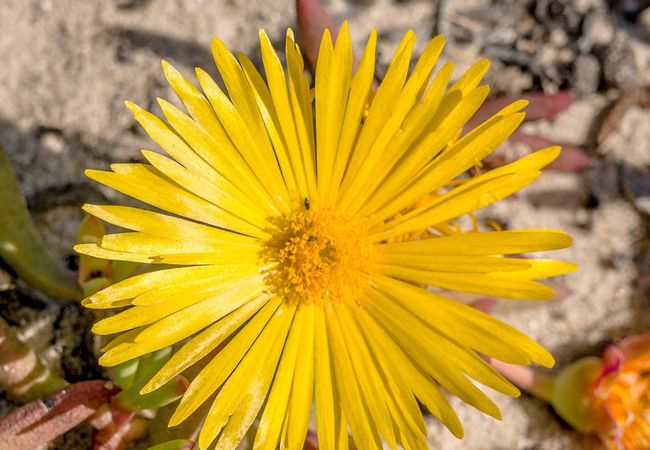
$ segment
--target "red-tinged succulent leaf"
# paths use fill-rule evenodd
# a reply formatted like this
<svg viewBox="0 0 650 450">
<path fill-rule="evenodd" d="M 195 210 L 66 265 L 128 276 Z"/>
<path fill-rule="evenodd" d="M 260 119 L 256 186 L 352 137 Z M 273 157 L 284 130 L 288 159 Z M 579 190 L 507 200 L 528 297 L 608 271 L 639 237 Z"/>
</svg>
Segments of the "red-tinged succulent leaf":
<svg viewBox="0 0 650 450">
<path fill-rule="evenodd" d="M 147 450 L 192 450 L 196 444 L 193 441 L 186 439 L 177 439 L 153 446 L 148 448 Z"/>
<path fill-rule="evenodd" d="M 110 381 L 96 380 L 71 385 L 53 394 L 25 405 L 11 413 L 0 421 L 0 441 L 5 448 L 28 449 L 35 448 L 48 442 L 83 422 L 109 401 L 119 392 L 119 388 Z"/>
<path fill-rule="evenodd" d="M 316 433 L 310 430 L 307 434 L 303 449 L 306 450 L 318 450 L 319 447 L 317 435 Z"/>
<path fill-rule="evenodd" d="M 521 366 L 503 362 L 494 358 L 489 358 L 490 365 L 498 371 L 502 375 L 519 388 L 529 390 L 535 385 L 537 381 L 536 378 L 539 374 L 533 370 L 530 366 Z"/>
<path fill-rule="evenodd" d="M 484 298 L 480 299 L 469 304 L 472 307 L 478 310 L 489 315 L 496 305 L 498 300 L 488 297 Z"/>
<path fill-rule="evenodd" d="M 104 404 L 92 415 L 85 421 L 95 429 L 100 430 L 107 426 L 113 421 L 113 417 L 111 409 L 109 404 Z"/>
<path fill-rule="evenodd" d="M 128 444 L 144 435 L 147 430 L 147 422 L 138 418 L 134 418 L 136 412 L 129 410 L 123 410 L 107 404 L 98 409 L 87 421 L 96 431 L 93 435 L 93 449 L 98 450 L 124 450 Z"/>
<path fill-rule="evenodd" d="M 558 93 L 550 95 L 539 93 L 525 94 L 519 97 L 529 101 L 529 105 L 524 110 L 526 114 L 525 121 L 533 121 L 543 119 L 551 119 L 561 112 L 565 110 L 575 101 L 575 97 L 568 91 L 559 91 Z"/>
<path fill-rule="evenodd" d="M 578 147 L 570 145 L 558 144 L 540 136 L 535 136 L 520 132 L 515 132 L 508 138 L 508 142 L 512 144 L 523 144 L 530 149 L 530 153 L 548 147 L 556 145 L 561 145 L 562 149 L 560 154 L 557 159 L 553 161 L 542 170 L 551 170 L 563 172 L 578 172 L 591 166 L 592 164 L 592 158 L 586 151 Z M 489 170 L 499 167 L 514 161 L 505 158 L 497 153 L 493 153 L 487 157 L 482 161 L 484 167 Z"/>
<path fill-rule="evenodd" d="M 147 422 L 142 419 L 136 418 L 118 426 L 112 421 L 109 425 L 100 430 L 96 430 L 93 436 L 93 450 L 124 450 L 129 443 L 145 435 L 147 428 Z"/>
<path fill-rule="evenodd" d="M 13 328 L 0 317 L 0 365 L 3 369 L 0 373 L 0 386 L 11 399 L 23 403 L 27 403 L 65 388 L 68 384 L 65 380 L 53 374 L 46 366 L 42 364 L 37 355 L 26 345 L 17 338 Z"/>
<path fill-rule="evenodd" d="M 554 302 L 563 300 L 573 294 L 573 290 L 566 285 L 558 281 L 552 280 L 546 281 L 546 280 L 542 283 L 551 288 L 555 291 L 555 295 L 548 301 Z"/>
<path fill-rule="evenodd" d="M 325 9 L 318 0 L 296 0 L 296 8 L 298 29 L 300 34 L 300 38 L 302 43 L 301 48 L 311 67 L 315 68 L 321 40 L 323 34 L 325 29 L 329 29 L 332 36 L 332 40 L 335 41 L 338 28 L 333 20 Z"/>
<path fill-rule="evenodd" d="M 134 418 L 136 411 L 131 409 L 122 407 L 116 400 L 117 397 L 112 400 L 110 407 L 111 407 L 112 420 L 115 425 L 120 426 L 129 422 Z"/>
<path fill-rule="evenodd" d="M 584 150 L 578 147 L 567 145 L 561 145 L 562 149 L 560 154 L 556 160 L 552 161 L 549 165 L 544 168 L 544 170 L 550 170 L 562 172 L 579 172 L 592 166 L 593 160 L 591 156 Z"/>
<path fill-rule="evenodd" d="M 561 145 L 562 149 L 557 159 L 544 168 L 546 170 L 552 170 L 564 172 L 576 172 L 592 166 L 592 158 L 587 152 L 580 148 L 575 146 L 563 144 L 559 144 L 542 137 L 519 132 L 514 132 L 508 139 L 509 143 L 524 144 L 530 148 L 531 152 L 555 145 Z"/>
<path fill-rule="evenodd" d="M 550 95 L 539 93 L 523 94 L 515 96 L 502 96 L 485 102 L 474 115 L 467 124 L 467 131 L 471 130 L 491 117 L 502 109 L 515 101 L 523 99 L 529 101 L 529 103 L 524 110 L 526 114 L 525 121 L 533 121 L 543 119 L 552 119 L 559 113 L 569 107 L 575 99 L 573 95 L 566 91 L 561 91 L 556 94 Z"/>
<path fill-rule="evenodd" d="M 18 277 L 22 279 L 34 288 L 50 296 L 68 300 L 79 300 L 82 296 L 81 290 L 61 265 L 49 253 L 41 237 L 33 223 L 20 191 L 8 158 L 0 144 L 0 235 L 3 239 L 0 243 L 0 258 L 14 270 Z"/>
<path fill-rule="evenodd" d="M 299 34 L 301 42 L 301 48 L 304 52 L 306 58 L 313 73 L 316 67 L 316 63 L 322 37 L 325 30 L 329 29 L 332 39 L 335 44 L 339 28 L 323 6 L 322 6 L 318 0 L 296 0 L 297 19 Z M 356 72 L 359 62 L 357 55 L 353 55 L 352 74 Z M 373 79 L 372 86 L 372 90 L 376 91 L 379 85 L 376 79 Z"/>
</svg>

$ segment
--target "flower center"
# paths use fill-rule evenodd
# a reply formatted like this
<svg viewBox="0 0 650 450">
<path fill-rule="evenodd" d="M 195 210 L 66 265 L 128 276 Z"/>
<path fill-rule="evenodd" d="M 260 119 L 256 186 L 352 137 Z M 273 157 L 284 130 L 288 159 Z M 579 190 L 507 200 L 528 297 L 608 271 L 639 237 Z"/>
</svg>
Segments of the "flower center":
<svg viewBox="0 0 650 450">
<path fill-rule="evenodd" d="M 274 281 L 280 293 L 286 301 L 295 302 L 300 301 L 311 302 L 334 301 L 358 302 L 358 293 L 367 278 L 365 275 L 376 271 L 371 260 L 372 245 L 369 240 L 364 226 L 360 221 L 346 216 L 337 215 L 327 208 L 316 211 L 297 212 L 287 216 L 283 234 L 279 238 L 280 243 L 276 258 L 279 268 Z"/>
</svg>

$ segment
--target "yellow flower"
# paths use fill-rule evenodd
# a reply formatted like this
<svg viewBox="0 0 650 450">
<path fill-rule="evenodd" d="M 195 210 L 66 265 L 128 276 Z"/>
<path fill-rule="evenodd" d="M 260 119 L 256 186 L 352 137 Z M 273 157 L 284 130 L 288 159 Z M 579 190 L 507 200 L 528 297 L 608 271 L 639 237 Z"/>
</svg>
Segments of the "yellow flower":
<svg viewBox="0 0 650 450">
<path fill-rule="evenodd" d="M 406 33 L 380 86 L 370 103 L 377 33 L 373 31 L 354 77 L 350 37 L 345 23 L 334 47 L 327 32 L 321 43 L 313 96 L 303 72 L 303 60 L 290 29 L 286 41 L 287 75 L 263 30 L 260 34 L 266 82 L 244 54 L 235 59 L 220 40 L 214 39 L 211 47 L 228 95 L 200 68 L 196 73 L 204 95 L 164 61 L 163 71 L 190 115 L 159 99 L 167 123 L 129 102 L 136 119 L 171 158 L 143 150 L 149 164 L 115 164 L 110 172 L 87 170 L 88 177 L 171 214 L 126 207 L 85 205 L 86 212 L 132 232 L 106 235 L 95 244 L 79 245 L 76 251 L 99 258 L 171 265 L 175 267 L 135 276 L 109 287 L 83 301 L 89 308 L 131 307 L 94 325 L 95 334 L 120 334 L 104 350 L 100 363 L 110 367 L 191 337 L 141 392 L 153 391 L 224 343 L 223 348 L 191 383 L 169 424 L 178 425 L 217 392 L 200 434 L 199 447 L 205 450 L 216 438 L 218 449 L 234 449 L 257 416 L 261 416 L 255 443 L 261 448 L 300 448 L 306 436 L 313 400 L 320 446 L 325 449 L 348 447 L 348 426 L 359 449 L 380 448 L 382 437 L 391 447 L 426 448 L 426 430 L 417 398 L 459 438 L 464 434 L 458 418 L 443 394 L 442 387 L 485 413 L 500 419 L 498 407 L 467 377 L 513 397 L 520 392 L 490 367 L 477 352 L 511 363 L 553 365 L 553 357 L 525 335 L 487 315 L 428 290 L 428 286 L 509 298 L 549 299 L 554 291 L 534 280 L 575 270 L 571 263 L 500 257 L 509 254 L 565 248 L 572 242 L 566 233 L 550 230 L 467 232 L 455 220 L 509 195 L 532 182 L 560 150 L 555 146 L 474 178 L 452 182 L 496 148 L 522 122 L 524 101 L 517 101 L 459 140 L 456 135 L 488 95 L 488 86 L 478 86 L 489 62 L 481 60 L 447 90 L 454 64 L 444 64 L 429 86 L 430 75 L 445 42 L 440 35 L 428 44 L 411 75 L 407 77 L 415 35 Z"/>
</svg>

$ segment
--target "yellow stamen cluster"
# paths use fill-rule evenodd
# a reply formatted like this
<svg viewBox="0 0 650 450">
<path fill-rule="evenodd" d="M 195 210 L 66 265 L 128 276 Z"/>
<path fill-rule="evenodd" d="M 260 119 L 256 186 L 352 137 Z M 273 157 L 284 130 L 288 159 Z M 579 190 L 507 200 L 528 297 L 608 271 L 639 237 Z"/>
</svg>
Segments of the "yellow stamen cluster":
<svg viewBox="0 0 650 450">
<path fill-rule="evenodd" d="M 358 290 L 362 288 L 367 274 L 377 272 L 371 259 L 372 245 L 368 239 L 365 228 L 361 222 L 352 218 L 334 214 L 329 208 L 316 211 L 309 211 L 294 213 L 286 217 L 286 225 L 281 239 L 282 243 L 277 254 L 279 270 L 274 282 L 282 295 L 288 302 L 338 302 L 342 301 L 358 303 Z"/>
</svg>

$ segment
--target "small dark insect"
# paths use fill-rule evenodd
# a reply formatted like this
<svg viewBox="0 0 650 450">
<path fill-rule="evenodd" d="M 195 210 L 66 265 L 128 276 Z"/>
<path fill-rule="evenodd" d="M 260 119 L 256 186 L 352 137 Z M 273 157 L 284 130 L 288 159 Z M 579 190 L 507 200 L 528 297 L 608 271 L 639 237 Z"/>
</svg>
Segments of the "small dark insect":
<svg viewBox="0 0 650 450">
<path fill-rule="evenodd" d="M 305 198 L 304 201 L 304 205 L 307 211 L 308 210 L 310 209 L 310 202 L 308 198 Z"/>
<path fill-rule="evenodd" d="M 307 241 L 309 242 L 313 242 L 314 241 L 318 239 L 314 236 L 309 236 Z"/>
</svg>

